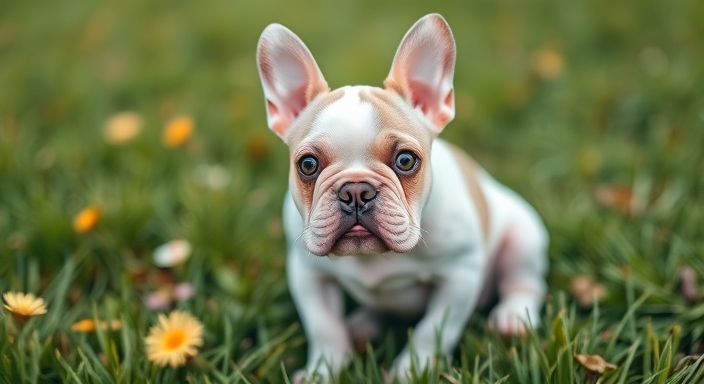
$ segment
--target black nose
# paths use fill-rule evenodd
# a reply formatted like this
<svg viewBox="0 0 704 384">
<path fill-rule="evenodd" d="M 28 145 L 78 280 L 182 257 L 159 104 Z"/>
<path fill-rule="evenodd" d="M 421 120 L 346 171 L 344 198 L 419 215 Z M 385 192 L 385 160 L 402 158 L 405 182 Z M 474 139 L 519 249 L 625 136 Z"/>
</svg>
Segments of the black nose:
<svg viewBox="0 0 704 384">
<path fill-rule="evenodd" d="M 351 213 L 357 210 L 361 211 L 362 209 L 370 207 L 370 203 L 376 198 L 377 193 L 373 186 L 366 182 L 348 182 L 342 186 L 338 193 L 338 198 L 343 208 L 349 213 Z"/>
</svg>

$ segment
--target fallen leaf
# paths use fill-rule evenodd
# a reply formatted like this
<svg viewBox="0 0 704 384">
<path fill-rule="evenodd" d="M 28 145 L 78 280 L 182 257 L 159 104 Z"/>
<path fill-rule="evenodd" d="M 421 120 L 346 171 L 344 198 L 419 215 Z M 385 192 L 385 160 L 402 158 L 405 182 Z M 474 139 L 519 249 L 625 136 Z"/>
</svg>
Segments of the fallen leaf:
<svg viewBox="0 0 704 384">
<path fill-rule="evenodd" d="M 681 266 L 678 271 L 680 282 L 680 288 L 682 295 L 687 301 L 692 302 L 697 301 L 700 297 L 699 288 L 697 283 L 697 279 L 695 271 L 689 266 Z"/>
<path fill-rule="evenodd" d="M 595 281 L 592 277 L 585 275 L 577 275 L 571 281 L 570 290 L 580 306 L 586 308 L 592 307 L 595 302 L 604 298 L 608 295 L 608 291 L 604 285 Z"/>
<path fill-rule="evenodd" d="M 603 207 L 613 209 L 624 214 L 634 215 L 640 212 L 642 207 L 631 189 L 627 187 L 616 185 L 602 185 L 597 187 L 594 193 L 595 200 Z"/>
<path fill-rule="evenodd" d="M 608 370 L 614 370 L 618 368 L 617 366 L 611 363 L 606 362 L 601 356 L 597 355 L 590 355 L 574 354 L 574 358 L 583 366 L 589 371 L 594 372 L 601 374 Z"/>
</svg>

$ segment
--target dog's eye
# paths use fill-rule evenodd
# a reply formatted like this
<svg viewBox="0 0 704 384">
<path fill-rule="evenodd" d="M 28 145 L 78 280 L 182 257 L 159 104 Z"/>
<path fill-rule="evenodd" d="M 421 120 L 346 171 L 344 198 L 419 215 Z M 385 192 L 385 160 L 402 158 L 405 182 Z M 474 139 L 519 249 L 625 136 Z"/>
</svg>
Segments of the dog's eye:
<svg viewBox="0 0 704 384">
<path fill-rule="evenodd" d="M 317 172 L 318 168 L 318 162 L 316 158 L 309 155 L 302 158 L 299 162 L 299 169 L 302 174 L 306 176 L 312 176 Z"/>
<path fill-rule="evenodd" d="M 405 173 L 412 171 L 415 167 L 418 161 L 416 155 L 411 152 L 407 151 L 403 151 L 398 154 L 395 160 L 395 166 L 398 171 Z"/>
</svg>

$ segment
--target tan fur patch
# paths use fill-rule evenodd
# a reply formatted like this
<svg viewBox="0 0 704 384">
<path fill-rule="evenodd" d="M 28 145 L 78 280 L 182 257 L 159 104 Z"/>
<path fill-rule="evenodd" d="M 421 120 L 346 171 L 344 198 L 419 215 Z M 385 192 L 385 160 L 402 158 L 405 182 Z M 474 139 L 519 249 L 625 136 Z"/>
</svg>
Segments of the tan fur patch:
<svg viewBox="0 0 704 384">
<path fill-rule="evenodd" d="M 380 133 L 371 149 L 373 156 L 387 164 L 393 164 L 396 153 L 400 148 L 411 149 L 420 157 L 420 168 L 413 174 L 399 176 L 399 180 L 403 186 L 406 200 L 410 202 L 416 202 L 422 199 L 425 185 L 424 181 L 427 176 L 427 163 L 430 159 L 427 155 L 433 138 L 429 128 L 424 126 L 420 121 L 407 116 L 408 111 L 403 110 L 405 102 L 399 96 L 388 90 L 377 88 L 369 88 L 360 92 L 360 99 L 373 105 L 380 130 Z M 417 139 L 417 144 L 409 142 L 407 138 Z"/>
<path fill-rule="evenodd" d="M 291 125 L 286 141 L 287 144 L 292 151 L 295 147 L 302 139 L 306 137 L 312 128 L 315 120 L 322 110 L 331 104 L 343 97 L 345 90 L 341 88 L 327 93 L 321 94 L 314 98 L 311 102 Z"/>
<path fill-rule="evenodd" d="M 375 108 L 378 113 L 379 122 L 382 129 L 396 129 L 400 131 L 407 132 L 414 136 L 425 138 L 432 139 L 429 129 L 431 127 L 426 127 L 419 121 L 406 116 L 407 112 L 402 110 L 402 105 L 406 103 L 405 101 L 392 91 L 384 89 L 371 87 L 360 92 L 360 100 L 371 103 Z"/>
<path fill-rule="evenodd" d="M 451 144 L 450 143 L 450 148 L 454 156 L 457 160 L 463 172 L 468 189 L 476 207 L 483 233 L 485 238 L 488 238 L 490 221 L 489 208 L 485 197 L 478 180 L 477 167 L 476 163 L 472 158 L 459 148 Z"/>
<path fill-rule="evenodd" d="M 290 180 L 295 181 L 296 187 L 291 192 L 299 198 L 306 208 L 304 216 L 307 217 L 313 198 L 315 180 L 303 180 L 298 176 L 297 165 L 294 158 L 298 145 L 309 133 L 312 128 L 315 120 L 323 109 L 341 98 L 345 92 L 343 89 L 338 89 L 331 92 L 322 94 L 314 98 L 312 102 L 294 122 L 290 127 L 286 142 L 289 147 L 290 155 L 290 167 L 289 174 Z M 324 142 L 318 154 L 322 166 L 329 161 Z"/>
</svg>

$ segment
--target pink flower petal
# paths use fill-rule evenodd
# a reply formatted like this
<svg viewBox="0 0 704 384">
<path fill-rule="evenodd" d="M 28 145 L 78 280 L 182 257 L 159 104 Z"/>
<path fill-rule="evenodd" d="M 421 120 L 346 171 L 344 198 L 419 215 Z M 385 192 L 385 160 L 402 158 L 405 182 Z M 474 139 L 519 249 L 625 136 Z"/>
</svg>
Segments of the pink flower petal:
<svg viewBox="0 0 704 384">
<path fill-rule="evenodd" d="M 195 290 L 192 284 L 188 283 L 178 283 L 173 289 L 172 293 L 176 300 L 182 301 L 187 300 L 191 298 L 195 295 Z"/>
<path fill-rule="evenodd" d="M 162 289 L 152 293 L 147 297 L 146 303 L 147 307 L 153 310 L 157 310 L 168 309 L 172 302 L 172 298 L 170 292 Z"/>
</svg>

